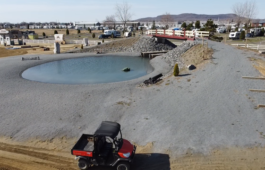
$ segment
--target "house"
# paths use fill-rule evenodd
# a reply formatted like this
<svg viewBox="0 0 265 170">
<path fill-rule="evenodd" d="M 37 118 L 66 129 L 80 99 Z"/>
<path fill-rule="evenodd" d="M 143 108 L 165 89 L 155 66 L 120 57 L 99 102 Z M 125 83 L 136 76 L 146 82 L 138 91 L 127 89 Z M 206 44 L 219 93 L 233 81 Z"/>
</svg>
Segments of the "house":
<svg viewBox="0 0 265 170">
<path fill-rule="evenodd" d="M 261 20 L 261 21 L 256 22 L 258 21 L 252 23 L 251 26 L 254 27 L 265 27 L 265 20 Z"/>
</svg>

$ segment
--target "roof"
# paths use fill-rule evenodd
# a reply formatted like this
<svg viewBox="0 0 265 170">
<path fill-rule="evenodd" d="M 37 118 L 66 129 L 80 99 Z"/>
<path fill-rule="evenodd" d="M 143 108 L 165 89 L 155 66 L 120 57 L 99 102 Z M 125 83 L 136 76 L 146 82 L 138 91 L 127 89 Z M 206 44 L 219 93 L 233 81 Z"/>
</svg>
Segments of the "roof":
<svg viewBox="0 0 265 170">
<path fill-rule="evenodd" d="M 120 124 L 115 122 L 103 121 L 94 134 L 96 136 L 108 136 L 112 138 L 115 138 L 118 134 L 120 130 Z"/>
</svg>

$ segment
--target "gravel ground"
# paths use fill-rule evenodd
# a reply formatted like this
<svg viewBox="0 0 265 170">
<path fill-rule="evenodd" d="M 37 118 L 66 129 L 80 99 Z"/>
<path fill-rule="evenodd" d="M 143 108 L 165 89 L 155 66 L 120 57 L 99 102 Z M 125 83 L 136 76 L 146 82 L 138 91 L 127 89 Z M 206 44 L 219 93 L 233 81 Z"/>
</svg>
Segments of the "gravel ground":
<svg viewBox="0 0 265 170">
<path fill-rule="evenodd" d="M 82 133 L 93 133 L 102 120 L 116 121 L 121 123 L 124 138 L 141 145 L 154 142 L 153 152 L 165 152 L 168 148 L 174 156 L 189 150 L 196 152 L 208 153 L 210 149 L 218 147 L 242 146 L 256 146 L 265 145 L 265 140 L 260 135 L 265 132 L 264 109 L 255 109 L 256 105 L 264 102 L 265 94 L 248 92 L 250 88 L 264 88 L 264 82 L 260 81 L 242 79 L 241 76 L 259 76 L 258 71 L 254 69 L 247 57 L 252 57 L 255 53 L 241 51 L 221 43 L 209 42 L 209 44 L 215 51 L 212 62 L 201 69 L 191 72 L 190 76 L 175 78 L 171 77 L 159 86 L 143 87 L 137 87 L 142 82 L 149 77 L 161 72 L 166 73 L 172 68 L 160 56 L 150 61 L 155 69 L 151 74 L 131 81 L 96 85 L 63 85 L 34 82 L 22 79 L 19 74 L 27 68 L 39 64 L 59 59 L 83 56 L 88 54 L 68 54 L 40 56 L 42 60 L 38 61 L 21 61 L 21 56 L 5 58 L 0 59 L 0 136 L 9 136 L 18 141 L 36 138 L 45 140 L 63 136 L 78 138 Z"/>
</svg>

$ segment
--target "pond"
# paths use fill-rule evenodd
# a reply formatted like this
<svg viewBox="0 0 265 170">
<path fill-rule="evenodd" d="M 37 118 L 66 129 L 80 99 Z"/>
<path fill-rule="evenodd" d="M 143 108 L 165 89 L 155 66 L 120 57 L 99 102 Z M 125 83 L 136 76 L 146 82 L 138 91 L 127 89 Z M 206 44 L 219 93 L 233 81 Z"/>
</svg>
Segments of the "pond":
<svg viewBox="0 0 265 170">
<path fill-rule="evenodd" d="M 93 56 L 78 58 L 67 59 L 56 61 L 50 62 L 32 67 L 26 70 L 22 73 L 22 77 L 29 80 L 48 83 L 61 84 L 94 84 L 116 82 L 124 81 L 138 78 L 147 74 L 153 71 L 153 69 L 149 62 L 150 60 L 145 58 L 133 56 L 108 55 L 104 56 Z M 131 71 L 125 73 L 122 69 L 128 67 L 129 67 Z"/>
</svg>

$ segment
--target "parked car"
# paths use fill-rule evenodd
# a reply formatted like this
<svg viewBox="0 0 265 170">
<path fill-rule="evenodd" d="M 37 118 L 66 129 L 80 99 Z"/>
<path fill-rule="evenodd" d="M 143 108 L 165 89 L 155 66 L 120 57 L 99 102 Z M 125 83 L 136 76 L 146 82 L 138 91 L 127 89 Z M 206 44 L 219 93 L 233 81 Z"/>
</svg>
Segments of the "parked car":
<svg viewBox="0 0 265 170">
<path fill-rule="evenodd" d="M 100 39 L 108 38 L 109 37 L 103 34 L 101 34 L 97 37 Z"/>
<path fill-rule="evenodd" d="M 255 36 L 251 33 L 247 33 L 246 36 L 248 38 L 254 37 Z"/>
<path fill-rule="evenodd" d="M 90 168 L 88 167 L 103 166 L 114 167 L 118 170 L 130 170 L 130 165 L 132 162 L 136 151 L 136 147 L 127 140 L 122 138 L 122 132 L 121 134 L 120 124 L 115 122 L 103 121 L 99 127 L 93 135 L 83 134 L 72 149 L 71 151 L 72 155 L 74 155 L 77 157 L 74 159 L 78 160 L 78 165 L 81 170 L 86 170 Z"/>
</svg>

